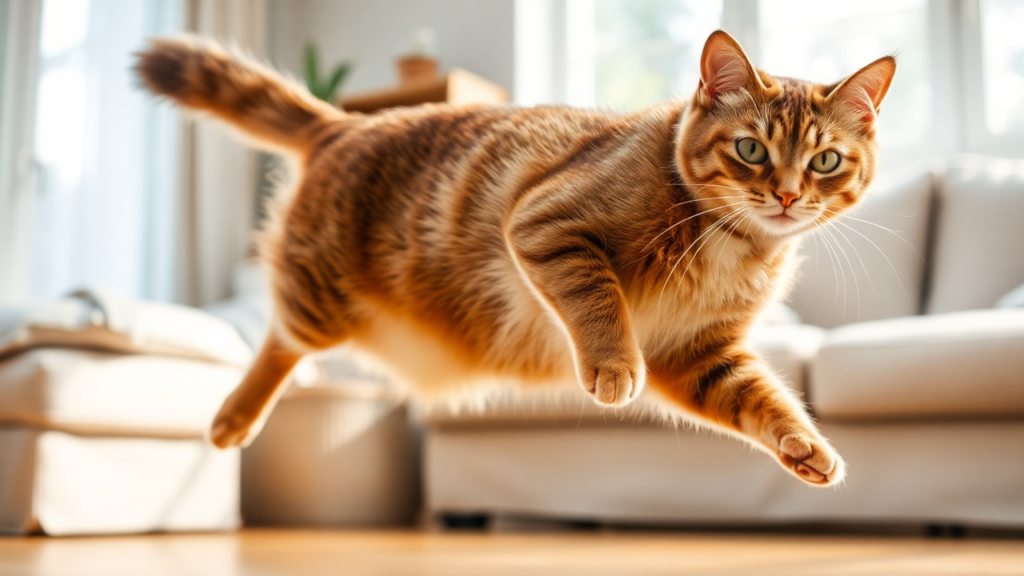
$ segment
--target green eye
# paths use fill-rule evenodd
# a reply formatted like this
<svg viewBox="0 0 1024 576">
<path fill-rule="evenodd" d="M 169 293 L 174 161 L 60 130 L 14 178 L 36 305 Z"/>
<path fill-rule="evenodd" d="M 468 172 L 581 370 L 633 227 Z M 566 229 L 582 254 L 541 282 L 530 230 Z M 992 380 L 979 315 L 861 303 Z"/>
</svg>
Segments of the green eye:
<svg viewBox="0 0 1024 576">
<path fill-rule="evenodd" d="M 742 138 L 736 142 L 736 148 L 738 153 L 743 160 L 751 164 L 763 164 L 768 158 L 766 147 L 758 141 L 752 138 Z"/>
<path fill-rule="evenodd" d="M 821 173 L 829 173 L 836 169 L 840 161 L 840 157 L 837 152 L 829 150 L 814 156 L 810 164 L 810 168 L 815 171 Z"/>
</svg>

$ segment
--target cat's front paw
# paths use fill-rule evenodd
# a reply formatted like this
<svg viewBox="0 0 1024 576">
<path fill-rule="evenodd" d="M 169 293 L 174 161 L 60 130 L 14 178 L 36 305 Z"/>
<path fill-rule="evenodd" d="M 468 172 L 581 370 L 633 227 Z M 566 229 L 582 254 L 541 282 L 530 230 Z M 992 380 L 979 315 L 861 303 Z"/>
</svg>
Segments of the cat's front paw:
<svg viewBox="0 0 1024 576">
<path fill-rule="evenodd" d="M 777 455 L 782 465 L 803 481 L 816 486 L 829 486 L 842 482 L 845 476 L 845 463 L 836 451 L 820 436 L 804 431 L 785 434 L 779 441 L 777 448 Z"/>
<path fill-rule="evenodd" d="M 640 395 L 646 381 L 646 368 L 641 360 L 635 363 L 619 361 L 615 362 L 596 363 L 581 366 L 580 373 L 582 386 L 598 404 L 609 406 L 624 406 Z"/>
</svg>

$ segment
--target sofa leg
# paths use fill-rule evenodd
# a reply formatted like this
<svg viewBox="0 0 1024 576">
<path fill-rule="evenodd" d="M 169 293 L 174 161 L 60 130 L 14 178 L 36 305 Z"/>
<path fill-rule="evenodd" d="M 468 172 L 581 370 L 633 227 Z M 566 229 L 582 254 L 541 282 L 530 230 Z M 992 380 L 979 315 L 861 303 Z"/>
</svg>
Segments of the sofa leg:
<svg viewBox="0 0 1024 576">
<path fill-rule="evenodd" d="M 942 538 L 959 539 L 966 537 L 966 529 L 964 525 L 958 524 L 928 524 L 926 527 L 926 532 L 929 538 Z"/>
<path fill-rule="evenodd" d="M 484 513 L 474 514 L 463 514 L 448 513 L 440 515 L 440 521 L 443 528 L 451 530 L 486 530 L 490 523 L 490 516 Z"/>
</svg>

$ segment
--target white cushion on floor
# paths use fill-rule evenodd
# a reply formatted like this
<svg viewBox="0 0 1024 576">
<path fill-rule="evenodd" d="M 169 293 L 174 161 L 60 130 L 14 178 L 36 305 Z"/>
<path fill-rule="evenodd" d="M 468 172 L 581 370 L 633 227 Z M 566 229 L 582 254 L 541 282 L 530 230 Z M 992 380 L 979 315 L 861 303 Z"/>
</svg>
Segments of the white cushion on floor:
<svg viewBox="0 0 1024 576">
<path fill-rule="evenodd" d="M 246 366 L 251 360 L 252 352 L 231 324 L 204 311 L 176 304 L 142 301 L 97 289 L 79 290 L 68 298 L 30 303 L 16 307 L 0 308 L 0 358 L 29 348 L 41 346 L 71 346 L 120 352 L 169 355 Z"/>
<path fill-rule="evenodd" d="M 974 311 L 902 318 L 848 325 L 829 332 L 811 365 L 808 395 L 816 413 L 821 418 L 838 417 L 943 416 L 1024 415 L 1024 308 Z"/>
<path fill-rule="evenodd" d="M 36 348 L 0 361 L 0 423 L 23 423 L 53 428 L 94 433 L 129 433 L 194 437 L 202 436 L 223 400 L 241 380 L 244 370 L 233 366 L 172 357 L 119 354 L 60 348 Z"/>
<path fill-rule="evenodd" d="M 811 233 L 802 240 L 800 254 L 803 259 L 795 286 L 788 303 L 798 312 L 803 322 L 828 328 L 851 322 L 876 320 L 920 313 L 927 249 L 929 220 L 933 193 L 933 173 L 928 169 L 918 167 L 881 178 L 872 186 L 862 205 L 846 216 L 841 216 L 821 230 Z"/>
<path fill-rule="evenodd" d="M 936 224 L 931 294 L 928 304 L 928 314 L 991 307 L 1010 290 L 1024 282 L 1024 256 L 1020 253 L 1024 242 L 1024 161 L 968 156 L 959 159 L 951 165 L 939 190 L 938 216 Z"/>
</svg>

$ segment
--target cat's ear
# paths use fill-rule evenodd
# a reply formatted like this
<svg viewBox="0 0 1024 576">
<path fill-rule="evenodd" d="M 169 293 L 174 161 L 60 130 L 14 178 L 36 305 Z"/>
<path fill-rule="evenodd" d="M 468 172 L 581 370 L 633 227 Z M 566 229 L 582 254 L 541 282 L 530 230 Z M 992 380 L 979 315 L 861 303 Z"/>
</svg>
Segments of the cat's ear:
<svg viewBox="0 0 1024 576">
<path fill-rule="evenodd" d="M 869 64 L 840 83 L 829 96 L 830 99 L 851 110 L 858 115 L 865 129 L 871 128 L 876 119 L 880 105 L 889 88 L 896 70 L 896 59 L 890 56 L 886 56 Z"/>
<path fill-rule="evenodd" d="M 739 43 L 724 31 L 719 30 L 712 33 L 706 42 L 701 59 L 701 79 L 699 94 L 702 106 L 709 108 L 723 95 L 743 89 L 754 90 L 764 88 L 757 72 L 749 60 Z"/>
</svg>

